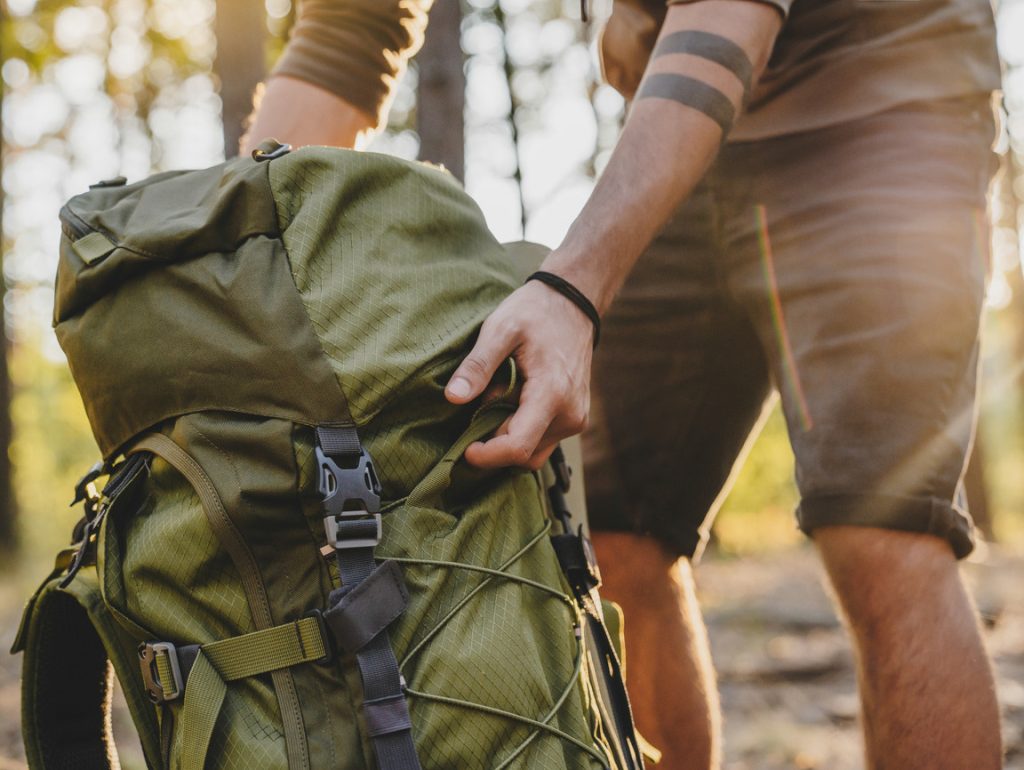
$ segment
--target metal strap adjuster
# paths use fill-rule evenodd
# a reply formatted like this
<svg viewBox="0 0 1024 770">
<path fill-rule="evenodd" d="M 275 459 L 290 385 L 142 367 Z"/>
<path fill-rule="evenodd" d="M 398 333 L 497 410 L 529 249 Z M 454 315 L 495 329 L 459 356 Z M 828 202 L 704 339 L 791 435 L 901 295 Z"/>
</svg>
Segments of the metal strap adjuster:
<svg viewBox="0 0 1024 770">
<path fill-rule="evenodd" d="M 138 649 L 142 675 L 147 695 L 154 704 L 160 704 L 178 699 L 185 689 L 175 645 L 169 642 L 151 642 L 140 644 Z"/>
</svg>

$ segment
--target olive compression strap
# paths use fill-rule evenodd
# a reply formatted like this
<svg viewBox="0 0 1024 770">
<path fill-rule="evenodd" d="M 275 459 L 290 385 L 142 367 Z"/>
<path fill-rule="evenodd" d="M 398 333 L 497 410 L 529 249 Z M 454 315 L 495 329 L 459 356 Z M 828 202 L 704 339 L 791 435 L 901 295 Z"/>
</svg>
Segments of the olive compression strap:
<svg viewBox="0 0 1024 770">
<path fill-rule="evenodd" d="M 572 302 L 586 315 L 593 325 L 594 330 L 593 347 L 596 348 L 600 338 L 601 322 L 597 309 L 583 293 L 571 283 L 557 275 L 544 271 L 538 271 L 531 274 L 524 283 L 534 280 L 539 281 L 554 289 Z"/>
</svg>

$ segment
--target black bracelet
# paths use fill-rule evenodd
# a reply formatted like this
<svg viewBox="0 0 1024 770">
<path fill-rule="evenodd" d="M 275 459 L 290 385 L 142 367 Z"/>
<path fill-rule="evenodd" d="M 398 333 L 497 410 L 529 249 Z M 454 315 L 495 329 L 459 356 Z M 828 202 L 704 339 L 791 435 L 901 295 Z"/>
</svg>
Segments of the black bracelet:
<svg viewBox="0 0 1024 770">
<path fill-rule="evenodd" d="M 595 307 L 587 297 L 571 283 L 559 276 L 545 271 L 537 271 L 530 275 L 524 283 L 533 280 L 537 280 L 553 288 L 576 305 L 589 319 L 592 323 L 594 328 L 593 345 L 595 349 L 600 338 L 601 324 L 600 317 Z"/>
</svg>

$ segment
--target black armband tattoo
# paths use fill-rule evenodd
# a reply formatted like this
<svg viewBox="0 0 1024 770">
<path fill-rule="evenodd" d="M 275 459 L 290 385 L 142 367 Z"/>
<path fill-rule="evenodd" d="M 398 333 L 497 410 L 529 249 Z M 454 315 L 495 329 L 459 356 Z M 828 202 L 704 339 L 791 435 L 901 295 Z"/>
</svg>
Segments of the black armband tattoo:
<svg viewBox="0 0 1024 770">
<path fill-rule="evenodd" d="M 654 74 L 647 77 L 636 96 L 637 101 L 647 98 L 658 98 L 672 100 L 702 112 L 713 120 L 722 128 L 723 138 L 729 133 L 736 115 L 736 110 L 731 100 L 723 93 L 716 88 L 700 80 L 682 75 L 668 74 Z"/>
<path fill-rule="evenodd" d="M 739 79 L 744 89 L 744 104 L 747 100 L 753 83 L 753 65 L 744 49 L 733 41 L 720 35 L 698 30 L 685 30 L 665 36 L 657 45 L 652 58 L 670 54 L 688 54 L 708 60 L 730 71 Z"/>
</svg>

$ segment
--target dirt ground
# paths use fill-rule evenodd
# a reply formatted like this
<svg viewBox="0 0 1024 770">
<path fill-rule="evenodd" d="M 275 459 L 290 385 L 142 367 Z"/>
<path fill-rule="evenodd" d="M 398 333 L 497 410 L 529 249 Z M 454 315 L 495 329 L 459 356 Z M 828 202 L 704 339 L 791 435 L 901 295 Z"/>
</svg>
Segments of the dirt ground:
<svg viewBox="0 0 1024 770">
<path fill-rule="evenodd" d="M 740 559 L 706 559 L 697 576 L 709 626 L 725 712 L 726 770 L 855 770 L 863 767 L 857 723 L 857 704 L 851 654 L 822 585 L 820 569 L 810 549 L 803 548 L 770 555 Z M 993 550 L 982 560 L 965 567 L 985 623 L 987 644 L 996 661 L 1003 712 L 1007 770 L 1024 770 L 1024 557 Z M 19 734 L 18 659 L 0 652 L 0 770 L 25 769 Z M 13 591 L 0 590 L 0 649 L 7 650 L 14 636 L 19 608 Z M 125 770 L 143 767 L 122 709 L 115 724 Z"/>
</svg>

